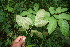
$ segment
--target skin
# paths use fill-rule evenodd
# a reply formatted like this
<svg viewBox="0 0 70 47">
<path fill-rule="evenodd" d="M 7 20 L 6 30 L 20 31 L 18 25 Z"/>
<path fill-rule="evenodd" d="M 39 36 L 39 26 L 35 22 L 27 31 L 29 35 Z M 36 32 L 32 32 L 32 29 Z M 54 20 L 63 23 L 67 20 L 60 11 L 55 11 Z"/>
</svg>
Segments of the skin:
<svg viewBox="0 0 70 47">
<path fill-rule="evenodd" d="M 18 37 L 14 40 L 12 45 L 10 46 L 13 47 L 25 47 L 25 41 L 26 37 L 24 36 L 20 36 Z"/>
</svg>

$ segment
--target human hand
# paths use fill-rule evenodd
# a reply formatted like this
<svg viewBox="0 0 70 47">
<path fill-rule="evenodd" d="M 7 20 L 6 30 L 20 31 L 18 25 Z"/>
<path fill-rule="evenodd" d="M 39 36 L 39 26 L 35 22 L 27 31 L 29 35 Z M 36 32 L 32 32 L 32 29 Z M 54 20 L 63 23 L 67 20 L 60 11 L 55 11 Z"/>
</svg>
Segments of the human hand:
<svg viewBox="0 0 70 47">
<path fill-rule="evenodd" d="M 11 46 L 12 47 L 25 47 L 25 41 L 26 37 L 24 36 L 20 36 L 16 38 Z"/>
</svg>

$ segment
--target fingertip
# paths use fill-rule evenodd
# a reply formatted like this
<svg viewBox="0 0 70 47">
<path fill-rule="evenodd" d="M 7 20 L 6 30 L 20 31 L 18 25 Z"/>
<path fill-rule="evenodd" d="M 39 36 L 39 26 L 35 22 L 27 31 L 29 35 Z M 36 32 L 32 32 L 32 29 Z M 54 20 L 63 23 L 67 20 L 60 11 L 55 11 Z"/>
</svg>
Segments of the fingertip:
<svg viewBox="0 0 70 47">
<path fill-rule="evenodd" d="M 25 38 L 27 37 L 23 36 L 23 40 L 27 39 Z"/>
<path fill-rule="evenodd" d="M 27 38 L 25 37 L 22 39 L 25 40 Z"/>
</svg>

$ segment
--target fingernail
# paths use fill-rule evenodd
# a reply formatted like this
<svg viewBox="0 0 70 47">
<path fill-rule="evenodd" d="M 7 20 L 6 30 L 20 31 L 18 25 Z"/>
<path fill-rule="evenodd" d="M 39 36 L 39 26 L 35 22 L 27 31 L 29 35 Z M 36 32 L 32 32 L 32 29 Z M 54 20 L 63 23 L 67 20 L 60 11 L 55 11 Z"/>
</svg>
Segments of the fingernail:
<svg viewBox="0 0 70 47">
<path fill-rule="evenodd" d="M 23 40 L 27 39 L 25 38 L 27 37 L 23 38 Z"/>
<path fill-rule="evenodd" d="M 26 38 L 26 37 L 22 39 L 24 40 L 24 43 Z"/>
</svg>

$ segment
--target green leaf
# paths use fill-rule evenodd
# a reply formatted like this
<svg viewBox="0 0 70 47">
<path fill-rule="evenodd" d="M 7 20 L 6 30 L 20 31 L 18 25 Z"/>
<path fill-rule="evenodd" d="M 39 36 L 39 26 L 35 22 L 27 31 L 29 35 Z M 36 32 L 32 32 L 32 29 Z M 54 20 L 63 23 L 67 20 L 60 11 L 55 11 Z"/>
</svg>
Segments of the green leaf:
<svg viewBox="0 0 70 47">
<path fill-rule="evenodd" d="M 69 26 L 68 22 L 66 20 L 60 19 L 58 22 L 58 23 L 60 27 L 60 29 L 62 33 L 64 36 L 68 36 Z"/>
<path fill-rule="evenodd" d="M 38 20 L 35 20 L 35 25 L 36 27 L 40 27 L 45 26 L 48 22 L 49 21 L 43 20 L 40 19 L 41 20 L 36 19 Z"/>
<path fill-rule="evenodd" d="M 44 20 L 48 21 L 49 17 L 50 17 L 50 13 L 48 12 L 46 12 L 46 14 L 44 18 Z"/>
<path fill-rule="evenodd" d="M 50 17 L 49 19 L 49 23 L 47 29 L 48 29 L 48 33 L 51 34 L 55 29 L 57 25 L 57 22 L 55 18 L 54 17 Z"/>
<path fill-rule="evenodd" d="M 33 23 L 34 26 L 35 19 L 35 15 L 31 14 L 30 14 L 26 16 L 30 18 L 31 18 L 31 19 Z"/>
<path fill-rule="evenodd" d="M 5 10 L 8 10 L 9 12 L 13 12 L 13 8 L 8 6 L 7 7 Z"/>
<path fill-rule="evenodd" d="M 64 12 L 68 10 L 67 8 L 63 8 L 62 7 L 61 12 Z"/>
<path fill-rule="evenodd" d="M 37 13 L 35 17 L 35 25 L 36 27 L 40 27 L 45 26 L 48 22 L 47 17 L 49 17 L 51 15 L 43 9 L 40 9 Z M 46 19 L 45 17 L 46 15 Z M 44 20 L 44 18 L 45 18 L 45 19 Z"/>
<path fill-rule="evenodd" d="M 64 13 L 57 15 L 52 15 L 57 19 L 63 19 L 70 20 L 70 15 L 65 13 Z"/>
<path fill-rule="evenodd" d="M 36 16 L 40 17 L 44 17 L 45 15 L 49 16 L 50 14 L 43 9 L 40 9 L 36 14 Z M 48 13 L 48 14 L 47 15 L 47 13 Z"/>
<path fill-rule="evenodd" d="M 33 13 L 33 11 L 30 7 L 27 11 L 30 13 Z"/>
<path fill-rule="evenodd" d="M 27 45 L 29 46 L 25 46 L 28 47 L 32 47 L 36 45 Z"/>
<path fill-rule="evenodd" d="M 59 7 L 56 9 L 56 13 L 59 13 L 64 12 L 68 10 L 67 8 L 63 8 Z"/>
<path fill-rule="evenodd" d="M 24 30 L 29 29 L 29 25 L 33 24 L 32 23 L 32 20 L 31 19 L 27 17 L 23 17 L 19 15 L 16 15 L 16 21 L 19 26 L 23 26 L 22 27 Z"/>
<path fill-rule="evenodd" d="M 49 16 L 50 18 L 50 13 L 48 12 L 46 12 L 46 16 Z"/>
<path fill-rule="evenodd" d="M 22 31 L 25 30 L 21 27 L 21 29 L 20 27 L 18 31 Z"/>
<path fill-rule="evenodd" d="M 35 3 L 34 6 L 34 10 L 37 12 L 39 8 L 39 4 Z"/>
<path fill-rule="evenodd" d="M 24 12 L 20 13 L 20 16 L 24 16 L 30 14 L 30 13 L 26 11 L 22 11 Z"/>
<path fill-rule="evenodd" d="M 57 13 L 61 13 L 61 7 L 58 7 L 56 10 Z"/>
<path fill-rule="evenodd" d="M 30 33 L 31 37 L 35 34 L 37 36 L 41 38 L 43 38 L 43 37 L 42 33 L 36 30 L 31 30 L 31 35 Z"/>
<path fill-rule="evenodd" d="M 52 15 L 57 19 L 59 19 L 59 15 Z"/>
<path fill-rule="evenodd" d="M 49 10 L 51 14 L 54 14 L 55 12 L 54 7 L 50 7 Z"/>
<path fill-rule="evenodd" d="M 17 23 L 16 25 L 15 23 L 14 28 L 18 29 L 19 27 Z"/>
</svg>

